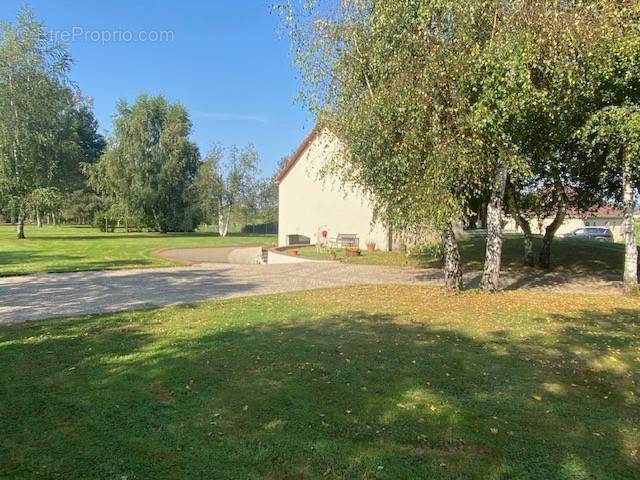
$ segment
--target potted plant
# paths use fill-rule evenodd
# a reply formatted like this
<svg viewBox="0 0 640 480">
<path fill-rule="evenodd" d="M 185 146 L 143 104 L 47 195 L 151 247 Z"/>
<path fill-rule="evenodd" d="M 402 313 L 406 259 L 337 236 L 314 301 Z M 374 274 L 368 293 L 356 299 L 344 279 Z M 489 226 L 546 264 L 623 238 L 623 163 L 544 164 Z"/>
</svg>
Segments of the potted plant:
<svg viewBox="0 0 640 480">
<path fill-rule="evenodd" d="M 352 247 L 347 247 L 345 250 L 346 256 L 351 257 L 353 257 L 360 256 L 361 252 L 359 248 L 355 246 L 350 246 Z"/>
<path fill-rule="evenodd" d="M 367 251 L 370 253 L 374 252 L 376 248 L 376 242 L 373 240 L 368 240 L 366 241 Z"/>
<path fill-rule="evenodd" d="M 335 251 L 333 250 L 331 250 L 329 254 L 329 259 L 333 261 L 335 261 L 337 259 L 337 255 Z"/>
</svg>

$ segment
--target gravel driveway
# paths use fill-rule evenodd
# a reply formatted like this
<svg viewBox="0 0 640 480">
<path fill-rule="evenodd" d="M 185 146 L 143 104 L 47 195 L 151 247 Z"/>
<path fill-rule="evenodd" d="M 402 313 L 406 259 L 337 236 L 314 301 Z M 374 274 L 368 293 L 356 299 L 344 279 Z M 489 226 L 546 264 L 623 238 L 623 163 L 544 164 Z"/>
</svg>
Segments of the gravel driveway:
<svg viewBox="0 0 640 480">
<path fill-rule="evenodd" d="M 360 284 L 403 283 L 440 283 L 439 271 L 429 271 L 395 268 L 360 266 L 356 267 L 333 262 L 301 264 L 283 265 L 254 265 L 212 264 L 193 267 L 66 273 L 0 278 L 0 323 L 10 323 L 37 320 L 51 317 L 121 311 L 216 299 Z"/>
<path fill-rule="evenodd" d="M 0 278 L 0 324 L 39 320 L 51 317 L 122 311 L 216 299 L 363 284 L 414 284 L 442 286 L 441 270 L 430 269 L 420 270 L 416 269 L 342 264 L 338 262 L 309 262 L 295 264 L 249 265 L 227 264 L 202 264 L 193 267 L 66 273 Z M 552 289 L 590 293 L 620 292 L 620 283 L 612 279 L 582 278 L 567 274 L 511 274 L 503 272 L 501 278 L 504 289 Z M 465 275 L 465 285 L 470 288 L 478 285 L 480 272 L 471 272 Z"/>
</svg>

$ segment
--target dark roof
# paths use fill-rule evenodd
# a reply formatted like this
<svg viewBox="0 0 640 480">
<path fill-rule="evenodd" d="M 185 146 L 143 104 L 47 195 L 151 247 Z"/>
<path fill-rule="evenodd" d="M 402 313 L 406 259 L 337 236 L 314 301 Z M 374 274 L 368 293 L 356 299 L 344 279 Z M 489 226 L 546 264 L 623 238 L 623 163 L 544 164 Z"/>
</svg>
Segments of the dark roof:
<svg viewBox="0 0 640 480">
<path fill-rule="evenodd" d="M 614 218 L 619 218 L 624 216 L 624 212 L 620 209 L 610 205 L 603 205 L 590 210 L 585 214 L 589 217 Z"/>
<path fill-rule="evenodd" d="M 297 162 L 312 141 L 314 140 L 318 133 L 318 131 L 315 126 L 309 133 L 298 147 L 292 154 L 281 170 L 277 174 L 274 179 L 276 184 L 280 183 L 291 169 Z"/>
</svg>

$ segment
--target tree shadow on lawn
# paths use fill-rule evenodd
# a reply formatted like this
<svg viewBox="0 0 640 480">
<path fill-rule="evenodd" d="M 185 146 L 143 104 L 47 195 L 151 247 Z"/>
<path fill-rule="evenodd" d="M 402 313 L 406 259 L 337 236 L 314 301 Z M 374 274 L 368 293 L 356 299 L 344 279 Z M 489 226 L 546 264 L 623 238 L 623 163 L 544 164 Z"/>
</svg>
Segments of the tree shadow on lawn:
<svg viewBox="0 0 640 480">
<path fill-rule="evenodd" d="M 624 246 L 619 244 L 606 243 L 590 240 L 556 238 L 553 242 L 551 258 L 552 266 L 550 272 L 534 267 L 524 267 L 523 262 L 523 237 L 518 235 L 506 235 L 503 242 L 502 266 L 504 270 L 515 272 L 527 272 L 542 276 L 558 274 L 591 275 L 597 277 L 608 278 L 612 275 L 621 275 L 624 261 Z M 469 238 L 460 242 L 460 252 L 465 270 L 482 270 L 487 239 L 481 238 Z M 533 236 L 535 261 L 541 248 L 542 240 L 540 236 Z"/>
<path fill-rule="evenodd" d="M 20 250 L 22 251 L 4 251 L 0 252 L 0 265 L 8 265 L 45 262 L 58 261 L 72 261 L 82 259 L 82 256 L 64 254 L 64 255 L 44 253 L 40 251 Z"/>
<path fill-rule="evenodd" d="M 212 269 L 191 268 L 178 270 L 158 270 L 115 272 L 118 278 L 114 279 L 108 275 L 99 277 L 89 272 L 74 272 L 61 278 L 55 275 L 46 275 L 0 284 L 0 324 L 87 313 L 110 312 L 137 310 L 175 303 L 204 301 L 216 296 L 227 296 L 254 293 L 266 286 L 255 282 L 240 281 L 229 276 L 226 268 Z M 55 299 L 56 310 L 51 309 L 52 299 Z"/>
<path fill-rule="evenodd" d="M 0 433 L 1 472 L 10 476 L 41 475 L 92 478 L 438 478 L 528 479 L 639 478 L 638 450 L 638 381 L 639 361 L 633 352 L 639 345 L 638 309 L 622 309 L 612 312 L 584 311 L 574 317 L 531 318 L 532 329 L 521 338 L 499 330 L 476 336 L 423 323 L 409 323 L 391 314 L 373 315 L 357 311 L 305 320 L 291 316 L 280 324 L 259 323 L 244 327 L 224 327 L 225 317 L 203 319 L 204 323 L 176 335 L 161 309 L 144 320 L 137 313 L 55 321 L 28 327 L 28 338 L 4 328 L 0 337 L 1 383 L 0 408 L 5 425 Z M 536 327 L 551 321 L 563 325 L 554 337 L 538 335 Z M 199 307 L 185 306 L 170 310 L 177 317 Z M 160 326 L 153 334 L 148 331 L 154 323 Z"/>
<path fill-rule="evenodd" d="M 160 266 L 164 264 L 171 265 L 169 261 L 145 259 L 147 258 L 108 259 L 89 261 L 84 256 L 74 255 L 45 254 L 34 251 L 20 251 L 16 252 L 0 252 L 0 265 L 4 267 L 0 272 L 0 277 L 19 276 L 34 274 L 88 271 L 110 270 L 128 268 L 143 268 L 149 266 Z M 26 270 L 19 269 L 26 265 Z M 13 271 L 12 266 L 17 266 Z"/>
</svg>

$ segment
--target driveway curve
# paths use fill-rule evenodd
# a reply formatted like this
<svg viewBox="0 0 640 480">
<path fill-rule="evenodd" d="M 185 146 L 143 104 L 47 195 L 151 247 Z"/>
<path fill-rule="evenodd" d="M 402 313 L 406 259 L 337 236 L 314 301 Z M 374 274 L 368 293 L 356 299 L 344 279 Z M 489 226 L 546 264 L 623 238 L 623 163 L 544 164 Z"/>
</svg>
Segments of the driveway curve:
<svg viewBox="0 0 640 480">
<path fill-rule="evenodd" d="M 39 320 L 52 317 L 114 312 L 155 307 L 208 300 L 363 284 L 395 284 L 440 283 L 440 273 L 435 271 L 367 266 L 353 266 L 332 262 L 311 262 L 302 264 L 278 265 L 204 264 L 200 266 L 133 270 L 77 272 L 0 278 L 0 324 Z"/>
</svg>

